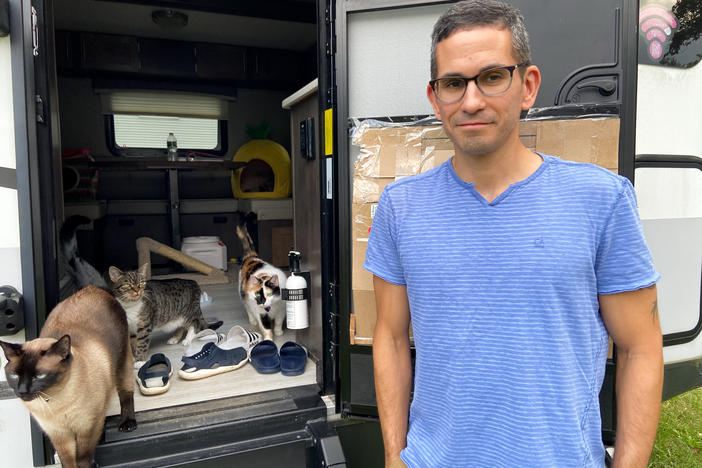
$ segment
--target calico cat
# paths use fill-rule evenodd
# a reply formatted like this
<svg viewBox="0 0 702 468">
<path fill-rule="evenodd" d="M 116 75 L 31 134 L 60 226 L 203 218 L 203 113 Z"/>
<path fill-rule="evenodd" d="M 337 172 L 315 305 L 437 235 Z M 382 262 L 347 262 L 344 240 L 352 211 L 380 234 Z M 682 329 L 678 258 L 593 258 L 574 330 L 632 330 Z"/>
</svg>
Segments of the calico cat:
<svg viewBox="0 0 702 468">
<path fill-rule="evenodd" d="M 265 339 L 272 339 L 273 335 L 270 329 L 271 327 L 277 337 L 283 334 L 283 323 L 285 319 L 285 305 L 281 298 L 281 288 L 284 288 L 287 278 L 283 271 L 259 258 L 253 247 L 253 242 L 248 232 L 238 225 L 236 232 L 244 248 L 239 275 L 239 291 L 251 325 L 257 325 Z M 263 325 L 270 325 L 272 319 L 273 327 Z"/>
<path fill-rule="evenodd" d="M 88 286 L 58 304 L 49 315 L 39 337 L 23 344 L 0 343 L 8 362 L 5 366 L 7 380 L 12 389 L 49 437 L 57 452 L 64 468 L 86 468 L 91 466 L 95 448 L 102 434 L 108 404 L 116 388 L 119 397 L 121 412 L 119 430 L 123 432 L 133 431 L 137 426 L 134 414 L 132 357 L 129 347 L 128 327 L 124 310 L 109 292 L 94 286 Z"/>
<path fill-rule="evenodd" d="M 141 367 L 146 359 L 151 339 L 152 332 L 156 329 L 174 333 L 167 343 L 174 344 L 181 342 L 184 346 L 188 346 L 197 332 L 208 328 L 215 330 L 224 322 L 206 323 L 200 305 L 201 290 L 196 281 L 184 279 L 147 280 L 147 263 L 135 271 L 124 272 L 115 266 L 109 267 L 109 274 L 113 284 L 113 293 L 126 312 L 130 333 L 136 336 L 136 344 L 134 348 L 135 368 Z"/>
<path fill-rule="evenodd" d="M 87 224 L 91 222 L 89 218 L 78 215 L 67 217 L 62 226 L 60 232 L 60 238 L 61 248 L 66 264 L 66 270 L 68 274 L 75 286 L 72 292 L 79 290 L 88 285 L 94 285 L 109 291 L 107 283 L 101 274 L 87 261 L 80 257 L 76 237 L 76 231 L 79 225 Z"/>
</svg>

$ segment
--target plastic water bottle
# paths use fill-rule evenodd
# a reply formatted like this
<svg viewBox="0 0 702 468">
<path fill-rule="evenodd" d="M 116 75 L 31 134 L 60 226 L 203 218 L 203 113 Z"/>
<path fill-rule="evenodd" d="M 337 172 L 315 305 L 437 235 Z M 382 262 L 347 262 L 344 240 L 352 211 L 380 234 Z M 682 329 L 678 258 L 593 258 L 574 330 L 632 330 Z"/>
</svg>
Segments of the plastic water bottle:
<svg viewBox="0 0 702 468">
<path fill-rule="evenodd" d="M 177 149 L 177 141 L 175 135 L 171 131 L 167 138 L 167 145 L 168 161 L 176 161 L 178 152 Z"/>
</svg>

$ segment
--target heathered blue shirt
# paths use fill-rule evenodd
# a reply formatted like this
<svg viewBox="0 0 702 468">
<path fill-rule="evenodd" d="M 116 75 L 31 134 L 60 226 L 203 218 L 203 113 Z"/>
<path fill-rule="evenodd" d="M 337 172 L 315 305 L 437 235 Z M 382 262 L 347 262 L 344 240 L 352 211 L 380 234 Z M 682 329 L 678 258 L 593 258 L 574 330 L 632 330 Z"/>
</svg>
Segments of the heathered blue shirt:
<svg viewBox="0 0 702 468">
<path fill-rule="evenodd" d="M 460 180 L 449 161 L 431 171 L 393 183 L 382 192 L 371 230 L 364 268 L 387 281 L 407 286 L 416 351 L 414 398 L 411 404 L 407 445 L 400 455 L 410 468 L 485 467 L 602 467 L 604 460 L 598 396 L 603 379 L 609 339 L 600 315 L 597 295 L 633 290 L 652 285 L 659 279 L 643 237 L 633 188 L 628 180 L 596 166 L 565 161 L 543 154 L 543 163 L 530 177 L 514 184 L 489 204 L 470 183 Z"/>
</svg>

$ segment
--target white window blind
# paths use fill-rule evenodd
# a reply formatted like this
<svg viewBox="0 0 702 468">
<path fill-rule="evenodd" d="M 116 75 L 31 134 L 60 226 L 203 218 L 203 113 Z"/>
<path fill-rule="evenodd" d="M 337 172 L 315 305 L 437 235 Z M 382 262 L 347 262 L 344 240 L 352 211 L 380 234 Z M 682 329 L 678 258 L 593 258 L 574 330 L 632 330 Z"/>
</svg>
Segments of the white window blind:
<svg viewBox="0 0 702 468">
<path fill-rule="evenodd" d="M 216 96 L 171 92 L 149 91 L 135 91 L 99 90 L 103 114 L 176 116 L 183 117 L 203 118 L 221 120 L 227 120 L 228 101 L 220 96 Z"/>
<path fill-rule="evenodd" d="M 138 115 L 125 115 L 115 114 L 114 119 L 114 130 L 115 142 L 118 147 L 123 149 L 136 148 L 166 148 L 166 139 L 171 131 L 176 136 L 178 148 L 210 150 L 217 149 L 219 142 L 219 131 L 218 120 L 197 118 L 164 116 Z"/>
</svg>

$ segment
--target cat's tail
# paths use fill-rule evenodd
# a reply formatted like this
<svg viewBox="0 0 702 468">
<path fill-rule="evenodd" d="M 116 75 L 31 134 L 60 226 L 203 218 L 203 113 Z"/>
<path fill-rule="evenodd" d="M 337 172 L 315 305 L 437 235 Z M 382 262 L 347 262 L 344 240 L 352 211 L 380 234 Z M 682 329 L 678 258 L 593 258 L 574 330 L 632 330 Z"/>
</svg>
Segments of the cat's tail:
<svg viewBox="0 0 702 468">
<path fill-rule="evenodd" d="M 110 289 L 106 281 L 94 267 L 88 262 L 80 257 L 78 247 L 76 236 L 76 231 L 79 226 L 90 223 L 90 219 L 84 216 L 74 215 L 67 218 L 64 222 L 60 230 L 60 239 L 61 249 L 67 263 L 70 268 L 69 274 L 73 277 L 72 279 L 78 290 L 90 284 L 97 286 L 111 293 Z"/>
<path fill-rule="evenodd" d="M 256 250 L 255 252 L 253 241 L 246 228 L 241 226 L 237 226 L 236 231 L 237 235 L 241 241 L 244 251 L 243 255 L 244 257 L 253 253 L 256 256 Z"/>
<path fill-rule="evenodd" d="M 84 216 L 78 215 L 74 215 L 67 218 L 64 222 L 60 230 L 60 239 L 62 251 L 66 259 L 73 268 L 75 268 L 76 259 L 79 257 L 76 236 L 76 230 L 81 225 L 91 223 L 90 219 Z"/>
<path fill-rule="evenodd" d="M 216 330 L 223 325 L 224 322 L 220 320 L 215 321 L 211 322 L 207 322 L 204 318 L 199 318 L 198 321 L 197 325 L 200 331 L 207 329 Z"/>
</svg>

